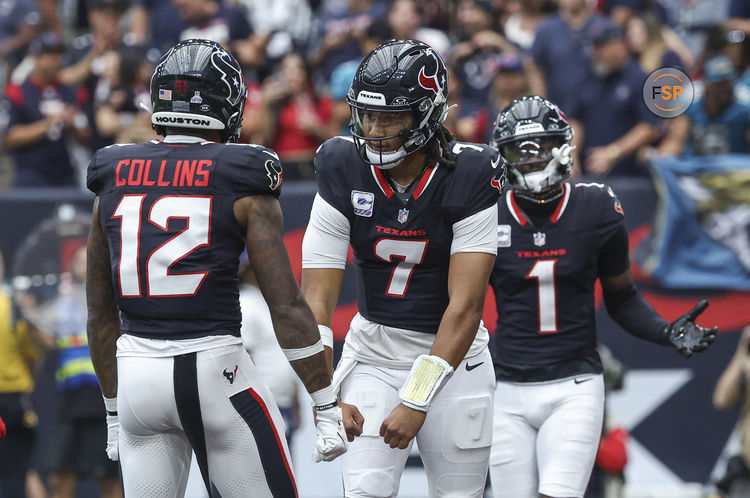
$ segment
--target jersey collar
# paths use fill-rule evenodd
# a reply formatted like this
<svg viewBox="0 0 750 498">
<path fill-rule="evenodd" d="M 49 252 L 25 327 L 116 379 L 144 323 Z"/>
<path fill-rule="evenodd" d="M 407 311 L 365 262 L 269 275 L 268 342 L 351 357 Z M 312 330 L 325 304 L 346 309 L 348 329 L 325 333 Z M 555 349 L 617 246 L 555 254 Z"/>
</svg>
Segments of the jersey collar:
<svg viewBox="0 0 750 498">
<path fill-rule="evenodd" d="M 522 226 L 525 226 L 529 221 L 517 204 L 513 190 L 508 190 L 506 194 L 506 203 L 509 210 L 514 219 Z M 561 217 L 567 206 L 571 192 L 571 187 L 569 183 L 565 182 L 563 185 L 563 195 L 556 209 L 550 217 L 550 221 L 553 223 L 557 223 Z"/>
<path fill-rule="evenodd" d="M 181 135 L 174 134 L 170 135 L 167 135 L 162 142 L 167 143 L 202 143 L 207 141 L 201 137 L 194 136 L 190 135 Z"/>
<path fill-rule="evenodd" d="M 557 208 L 553 214 L 550 219 L 553 223 L 557 223 L 561 217 L 567 206 L 570 197 L 571 191 L 571 187 L 569 183 L 565 182 L 563 185 L 563 195 L 561 200 L 559 203 Z"/>
<path fill-rule="evenodd" d="M 423 172 L 421 177 L 413 190 L 411 195 L 414 199 L 418 199 L 427 188 L 439 167 L 439 163 L 436 161 L 434 165 Z M 371 173 L 380 189 L 387 198 L 391 198 L 395 193 L 393 189 L 385 176 L 384 171 L 370 164 Z"/>
</svg>

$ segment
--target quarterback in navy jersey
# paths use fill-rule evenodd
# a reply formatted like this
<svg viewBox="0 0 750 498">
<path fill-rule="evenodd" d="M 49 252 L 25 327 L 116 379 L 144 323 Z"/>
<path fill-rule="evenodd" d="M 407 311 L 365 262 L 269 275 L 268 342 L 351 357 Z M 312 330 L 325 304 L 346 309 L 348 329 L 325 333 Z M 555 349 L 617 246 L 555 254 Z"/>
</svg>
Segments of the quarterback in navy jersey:
<svg viewBox="0 0 750 498">
<path fill-rule="evenodd" d="M 707 349 L 717 331 L 696 326 L 695 319 L 707 306 L 706 300 L 672 323 L 663 320 L 635 289 L 629 269 L 628 239 L 622 206 L 610 187 L 596 183 L 567 183 L 572 168 L 572 130 L 562 112 L 552 103 L 539 97 L 524 97 L 513 101 L 498 117 L 491 142 L 508 169 L 509 188 L 498 203 L 497 257 L 490 281 L 496 295 L 498 314 L 494 360 L 497 379 L 490 472 L 494 498 L 583 497 L 594 462 L 602 427 L 604 404 L 604 386 L 595 325 L 594 284 L 600 278 L 607 312 L 625 330 L 638 337 L 662 345 L 669 345 L 685 356 Z"/>
<path fill-rule="evenodd" d="M 303 243 L 302 289 L 322 329 L 328 329 L 341 287 L 348 249 L 351 244 L 358 273 L 358 313 L 352 321 L 334 378 L 345 413 L 344 421 L 350 431 L 357 434 L 342 462 L 345 497 L 395 496 L 412 441 L 417 439 L 432 496 L 482 497 L 491 443 L 491 412 L 494 381 L 487 344 L 488 332 L 480 322 L 486 287 L 496 251 L 496 202 L 505 177 L 496 152 L 487 146 L 454 142 L 442 124 L 447 113 L 447 73 L 444 63 L 431 47 L 413 40 L 391 40 L 374 49 L 360 64 L 347 98 L 352 111 L 351 137 L 336 137 L 321 145 L 315 159 L 318 189 Z M 349 404 L 356 404 L 361 411 L 350 415 Z"/>
<path fill-rule="evenodd" d="M 213 496 L 293 497 L 297 495 L 281 414 L 241 343 L 237 264 L 245 246 L 271 314 L 279 343 L 313 398 L 317 413 L 317 438 L 314 459 L 331 460 L 346 451 L 346 438 L 319 332 L 292 273 L 283 242 L 283 229 L 278 199 L 283 170 L 274 151 L 260 146 L 225 143 L 237 141 L 246 93 L 238 63 L 224 48 L 208 40 L 185 40 L 167 52 L 157 66 L 151 82 L 152 125 L 165 140 L 142 144 L 113 145 L 98 151 L 89 163 L 87 185 L 96 195 L 88 247 L 87 291 L 89 348 L 106 404 L 108 429 L 107 454 L 114 460 L 120 459 L 125 496 L 183 496 L 193 450 L 207 490 Z"/>
</svg>

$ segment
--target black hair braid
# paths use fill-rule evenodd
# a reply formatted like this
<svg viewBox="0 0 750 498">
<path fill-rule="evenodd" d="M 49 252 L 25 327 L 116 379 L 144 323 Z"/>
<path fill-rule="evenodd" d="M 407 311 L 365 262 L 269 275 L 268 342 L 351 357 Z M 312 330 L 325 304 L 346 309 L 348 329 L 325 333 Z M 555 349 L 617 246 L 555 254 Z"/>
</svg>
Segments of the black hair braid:
<svg viewBox="0 0 750 498">
<path fill-rule="evenodd" d="M 454 139 L 453 135 L 446 127 L 441 124 L 437 131 L 430 140 L 426 147 L 426 159 L 428 164 L 432 164 L 436 160 L 440 165 L 451 168 L 456 166 L 455 156 L 450 149 L 449 143 Z"/>
</svg>

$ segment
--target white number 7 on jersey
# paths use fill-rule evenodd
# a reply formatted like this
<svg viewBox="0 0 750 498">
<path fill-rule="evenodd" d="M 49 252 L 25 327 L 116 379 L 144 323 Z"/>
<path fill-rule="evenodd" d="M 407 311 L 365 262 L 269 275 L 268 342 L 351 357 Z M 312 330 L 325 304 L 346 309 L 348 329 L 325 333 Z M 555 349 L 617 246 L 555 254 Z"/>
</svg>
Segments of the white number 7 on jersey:
<svg viewBox="0 0 750 498">
<path fill-rule="evenodd" d="M 556 302 L 555 275 L 554 275 L 557 259 L 549 260 L 537 260 L 525 278 L 537 278 L 538 288 L 539 334 L 554 333 L 558 332 L 556 312 L 557 311 Z"/>
<path fill-rule="evenodd" d="M 396 264 L 392 272 L 386 291 L 386 295 L 398 297 L 404 297 L 413 271 L 415 266 L 422 263 L 429 240 L 412 240 L 390 239 L 385 238 L 377 241 L 374 247 L 375 254 L 381 259 L 387 262 L 393 262 L 393 257 L 404 259 Z"/>
</svg>

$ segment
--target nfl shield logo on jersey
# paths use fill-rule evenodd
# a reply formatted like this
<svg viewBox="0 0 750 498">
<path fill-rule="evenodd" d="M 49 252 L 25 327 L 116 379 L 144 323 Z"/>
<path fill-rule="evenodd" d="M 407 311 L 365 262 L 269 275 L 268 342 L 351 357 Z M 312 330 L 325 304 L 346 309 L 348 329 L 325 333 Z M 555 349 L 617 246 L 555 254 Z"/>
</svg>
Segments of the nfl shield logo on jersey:
<svg viewBox="0 0 750 498">
<path fill-rule="evenodd" d="M 498 225 L 497 238 L 497 243 L 498 247 L 511 247 L 511 226 L 507 224 L 502 224 Z"/>
<path fill-rule="evenodd" d="M 534 245 L 538 246 L 542 246 L 546 244 L 546 234 L 542 232 L 535 232 L 533 238 L 534 236 Z"/>
<path fill-rule="evenodd" d="M 397 218 L 400 223 L 404 223 L 408 220 L 409 213 L 408 209 L 404 208 L 403 208 L 399 210 L 398 214 L 398 218 Z"/>
<path fill-rule="evenodd" d="M 374 195 L 373 193 L 354 190 L 351 193 L 351 200 L 355 216 L 371 217 L 373 213 L 374 201 Z"/>
</svg>

